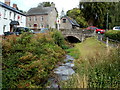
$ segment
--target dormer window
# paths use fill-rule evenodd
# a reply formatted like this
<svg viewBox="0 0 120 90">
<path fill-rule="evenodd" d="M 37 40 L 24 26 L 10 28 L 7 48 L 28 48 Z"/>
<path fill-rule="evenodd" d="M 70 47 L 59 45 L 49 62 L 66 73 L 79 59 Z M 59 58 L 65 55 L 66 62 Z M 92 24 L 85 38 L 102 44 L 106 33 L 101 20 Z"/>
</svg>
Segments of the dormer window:
<svg viewBox="0 0 120 90">
<path fill-rule="evenodd" d="M 66 23 L 66 19 L 63 19 L 63 23 Z"/>
</svg>

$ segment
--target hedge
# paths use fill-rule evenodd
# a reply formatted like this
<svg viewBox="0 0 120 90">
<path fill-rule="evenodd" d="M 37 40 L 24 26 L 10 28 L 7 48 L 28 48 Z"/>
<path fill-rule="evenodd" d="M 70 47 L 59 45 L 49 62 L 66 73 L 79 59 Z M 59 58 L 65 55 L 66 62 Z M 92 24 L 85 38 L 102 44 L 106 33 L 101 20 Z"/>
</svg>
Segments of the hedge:
<svg viewBox="0 0 120 90">
<path fill-rule="evenodd" d="M 110 30 L 106 32 L 105 33 L 105 37 L 107 37 L 114 40 L 120 41 L 120 31 L 114 30 Z"/>
</svg>

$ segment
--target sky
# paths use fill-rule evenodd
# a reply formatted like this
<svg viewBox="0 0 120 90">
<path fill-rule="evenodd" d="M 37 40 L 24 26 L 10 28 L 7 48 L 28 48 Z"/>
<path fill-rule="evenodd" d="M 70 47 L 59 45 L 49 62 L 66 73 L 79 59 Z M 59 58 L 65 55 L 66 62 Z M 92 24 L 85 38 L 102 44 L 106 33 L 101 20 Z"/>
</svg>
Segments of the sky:
<svg viewBox="0 0 120 90">
<path fill-rule="evenodd" d="M 80 0 L 10 0 L 11 2 L 11 7 L 13 3 L 17 4 L 17 5 L 20 10 L 27 11 L 31 8 L 34 7 L 36 7 L 39 3 L 44 2 L 49 2 L 47 1 L 51 2 L 54 2 L 57 9 L 59 13 L 60 14 L 63 9 L 64 11 L 65 12 L 73 8 L 74 8 L 78 7 L 79 3 Z M 4 0 L 0 0 L 2 2 L 4 2 Z"/>
</svg>

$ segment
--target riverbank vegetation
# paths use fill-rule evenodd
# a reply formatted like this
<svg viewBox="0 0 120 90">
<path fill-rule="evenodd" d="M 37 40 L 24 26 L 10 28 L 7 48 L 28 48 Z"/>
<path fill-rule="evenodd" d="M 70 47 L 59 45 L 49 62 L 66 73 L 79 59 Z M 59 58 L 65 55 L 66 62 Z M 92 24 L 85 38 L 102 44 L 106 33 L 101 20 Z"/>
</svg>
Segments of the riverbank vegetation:
<svg viewBox="0 0 120 90">
<path fill-rule="evenodd" d="M 119 41 L 120 41 L 120 31 L 118 30 L 110 30 L 106 32 L 105 33 L 105 37 L 107 37 L 114 40 Z"/>
<path fill-rule="evenodd" d="M 66 48 L 64 39 L 58 31 L 54 31 L 54 32 L 47 33 L 33 34 L 28 33 L 24 33 L 18 37 L 19 36 L 11 35 L 9 36 L 4 39 L 3 38 L 2 45 L 3 50 L 2 53 L 3 56 L 2 61 L 2 87 L 5 88 L 41 88 L 45 87 L 45 83 L 46 83 L 49 76 L 51 72 L 55 67 L 55 65 L 63 60 L 65 55 L 65 51 L 61 48 Z"/>
<path fill-rule="evenodd" d="M 2 59 L 2 87 L 5 88 L 45 88 L 49 77 L 51 75 L 51 71 L 56 67 L 57 63 L 61 62 L 64 58 L 66 52 L 70 55 L 74 57 L 76 59 L 74 63 L 75 63 L 75 67 L 74 68 L 76 72 L 72 77 L 70 80 L 60 83 L 63 88 L 117 88 L 119 87 L 120 79 L 120 71 L 119 73 L 120 67 L 120 48 L 112 48 L 108 47 L 108 49 L 105 44 L 104 44 L 92 37 L 93 38 L 87 38 L 84 42 L 75 44 L 73 48 L 69 48 L 68 46 L 69 44 L 65 42 L 64 38 L 63 37 L 60 32 L 56 31 L 51 31 L 53 32 L 36 34 L 24 33 L 18 37 L 13 35 L 6 37 L 2 42 L 2 50 L 3 48 L 2 54 L 3 58 Z"/>
<path fill-rule="evenodd" d="M 75 44 L 75 47 L 67 50 L 70 55 L 76 56 L 74 53 L 74 52 L 77 53 L 77 57 L 79 59 L 76 59 L 74 63 L 75 63 L 76 74 L 74 74 L 70 80 L 60 83 L 62 84 L 60 85 L 64 87 L 62 88 L 119 88 L 120 78 L 120 71 L 119 73 L 120 67 L 120 47 L 118 48 L 112 48 L 108 47 L 108 49 L 104 44 L 99 41 L 98 41 L 94 38 L 88 38 L 87 40 L 81 43 Z"/>
</svg>

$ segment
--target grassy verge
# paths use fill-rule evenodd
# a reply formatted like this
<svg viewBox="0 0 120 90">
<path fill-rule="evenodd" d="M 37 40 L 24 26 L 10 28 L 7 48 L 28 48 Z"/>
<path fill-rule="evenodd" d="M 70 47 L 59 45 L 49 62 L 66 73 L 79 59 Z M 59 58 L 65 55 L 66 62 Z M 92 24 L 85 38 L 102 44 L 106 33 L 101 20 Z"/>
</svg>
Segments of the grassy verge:
<svg viewBox="0 0 120 90">
<path fill-rule="evenodd" d="M 72 50 L 68 50 L 73 56 L 76 55 L 74 52 L 77 52 L 78 56 L 78 60 L 77 58 L 75 62 L 76 70 L 76 74 L 73 75 L 71 79 L 65 82 L 61 82 L 64 83 L 61 85 L 65 88 L 117 88 L 119 87 L 120 79 L 120 71 L 119 73 L 120 67 L 120 49 L 118 49 L 106 48 L 105 44 L 102 43 L 98 41 L 94 38 L 88 38 L 85 42 L 77 44 L 75 46 Z"/>
</svg>

